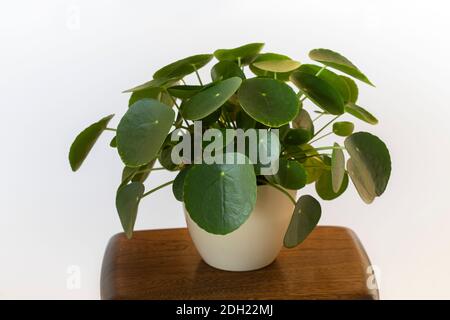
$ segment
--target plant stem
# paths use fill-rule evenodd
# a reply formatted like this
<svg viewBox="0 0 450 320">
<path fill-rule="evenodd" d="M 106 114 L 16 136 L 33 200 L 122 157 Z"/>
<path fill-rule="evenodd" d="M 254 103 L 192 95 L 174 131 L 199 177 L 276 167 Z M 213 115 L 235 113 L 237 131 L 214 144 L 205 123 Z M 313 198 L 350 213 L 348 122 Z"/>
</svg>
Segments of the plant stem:
<svg viewBox="0 0 450 320">
<path fill-rule="evenodd" d="M 270 182 L 271 181 L 266 180 L 265 182 L 274 188 L 280 191 L 286 195 L 291 201 L 294 205 L 295 207 L 296 203 L 296 202 L 294 198 L 283 188 Z"/>
<path fill-rule="evenodd" d="M 135 174 L 139 174 L 148 172 L 162 170 L 166 170 L 166 168 L 161 167 L 159 168 L 154 168 L 142 170 L 136 172 Z"/>
<path fill-rule="evenodd" d="M 314 122 L 323 116 L 325 113 L 320 113 L 317 117 L 312 120 Z"/>
<path fill-rule="evenodd" d="M 327 123 L 319 130 L 314 134 L 312 138 L 314 138 L 321 132 L 329 125 L 341 116 L 342 115 L 338 115 L 335 117 Z"/>
<path fill-rule="evenodd" d="M 182 77 L 181 81 L 185 86 L 186 84 L 186 83 Z"/>
<path fill-rule="evenodd" d="M 327 67 L 325 64 L 316 74 L 317 75 L 314 75 L 318 77 Z"/>
<path fill-rule="evenodd" d="M 181 112 L 180 107 L 176 101 L 176 99 L 172 97 L 166 88 L 164 88 L 165 93 L 168 95 L 178 110 L 179 114 Z M 187 120 L 182 117 L 183 120 L 188 127 L 189 127 L 189 122 L 188 124 Z"/>
<path fill-rule="evenodd" d="M 311 144 L 319 140 L 328 136 L 332 134 L 334 132 L 330 132 L 320 137 L 315 139 L 315 140 L 309 142 L 309 144 Z"/>
<path fill-rule="evenodd" d="M 160 189 L 161 189 L 173 183 L 175 181 L 173 180 L 170 181 L 165 183 L 155 188 L 150 190 L 142 195 L 141 199 Z"/>
<path fill-rule="evenodd" d="M 195 71 L 195 73 L 199 82 L 202 87 L 203 85 L 203 84 L 199 74 L 195 66 L 193 66 Z"/>
<path fill-rule="evenodd" d="M 113 128 L 105 128 L 105 130 L 110 131 L 112 131 L 116 132 L 117 130 Z"/>
<path fill-rule="evenodd" d="M 241 67 L 241 57 L 238 57 L 238 66 Z"/>
<path fill-rule="evenodd" d="M 345 147 L 339 147 L 329 146 L 325 146 L 327 147 L 323 147 L 315 148 L 316 151 L 327 150 L 333 150 L 338 149 L 345 150 Z"/>
</svg>

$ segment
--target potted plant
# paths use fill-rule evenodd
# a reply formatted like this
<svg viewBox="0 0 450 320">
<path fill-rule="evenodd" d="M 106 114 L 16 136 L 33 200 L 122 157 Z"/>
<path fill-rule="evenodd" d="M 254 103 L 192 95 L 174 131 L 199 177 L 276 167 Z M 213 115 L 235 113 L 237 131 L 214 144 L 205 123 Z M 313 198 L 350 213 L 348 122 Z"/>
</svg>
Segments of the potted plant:
<svg viewBox="0 0 450 320">
<path fill-rule="evenodd" d="M 358 89 L 354 79 L 372 85 L 368 78 L 350 61 L 336 52 L 325 49 L 314 49 L 308 54 L 315 64 L 302 64 L 285 55 L 274 53 L 261 53 L 263 43 L 253 43 L 232 49 L 220 49 L 211 54 L 195 55 L 172 63 L 156 71 L 150 81 L 124 92 L 131 93 L 128 108 L 115 129 L 107 126 L 114 115 L 108 115 L 85 129 L 77 136 L 70 149 L 69 158 L 72 170 L 77 171 L 99 137 L 106 130 L 113 134 L 110 146 L 116 148 L 124 166 L 116 197 L 116 207 L 126 236 L 131 239 L 140 201 L 161 188 L 171 185 L 175 198 L 183 203 L 189 232 L 202 258 L 210 265 L 221 269 L 238 271 L 258 269 L 271 263 L 276 257 L 283 244 L 290 249 L 305 240 L 318 223 L 322 212 L 319 202 L 310 195 L 301 195 L 297 200 L 297 191 L 314 182 L 318 197 L 326 201 L 339 197 L 347 188 L 350 179 L 364 202 L 370 203 L 384 192 L 390 176 L 391 166 L 389 151 L 380 139 L 368 132 L 354 132 L 353 117 L 373 125 L 379 122 L 370 112 L 357 105 Z M 228 137 L 229 132 L 251 132 L 256 131 L 256 150 L 260 153 L 265 147 L 271 161 L 269 168 L 250 159 L 248 147 L 238 149 L 230 142 L 235 142 L 237 136 Z M 162 169 L 177 172 L 175 179 L 147 191 L 144 184 L 152 171 Z M 214 57 L 218 60 L 211 68 L 211 80 L 204 84 L 197 70 L 208 64 Z M 316 142 L 332 133 L 345 141 L 328 146 L 316 146 Z M 184 144 L 203 154 L 209 149 L 211 157 L 205 161 L 179 147 Z M 196 75 L 198 84 L 187 84 L 185 77 L 192 74 Z M 321 128 L 315 128 L 318 118 L 329 118 Z M 190 138 L 197 133 L 204 136 L 202 141 Z M 338 122 L 344 116 L 349 119 Z"/>
</svg>

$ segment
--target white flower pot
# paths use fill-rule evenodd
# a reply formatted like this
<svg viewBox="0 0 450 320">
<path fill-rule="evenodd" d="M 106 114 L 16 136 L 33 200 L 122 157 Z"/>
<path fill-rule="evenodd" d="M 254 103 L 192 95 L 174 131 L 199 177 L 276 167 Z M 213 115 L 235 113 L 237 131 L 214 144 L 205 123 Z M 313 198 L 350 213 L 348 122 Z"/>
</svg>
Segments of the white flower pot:
<svg viewBox="0 0 450 320">
<path fill-rule="evenodd" d="M 236 230 L 226 235 L 217 235 L 209 233 L 199 227 L 190 217 L 185 208 L 184 210 L 188 228 L 191 237 L 199 253 L 205 262 L 211 266 L 220 269 L 230 271 L 248 271 L 262 268 L 272 263 L 276 258 L 283 245 L 283 239 L 291 218 L 293 212 L 294 206 L 288 197 L 278 190 L 270 186 L 265 185 L 263 186 L 258 186 L 257 199 L 255 207 L 253 211 L 245 223 Z M 296 194 L 296 190 L 287 190 L 294 198 Z"/>
</svg>

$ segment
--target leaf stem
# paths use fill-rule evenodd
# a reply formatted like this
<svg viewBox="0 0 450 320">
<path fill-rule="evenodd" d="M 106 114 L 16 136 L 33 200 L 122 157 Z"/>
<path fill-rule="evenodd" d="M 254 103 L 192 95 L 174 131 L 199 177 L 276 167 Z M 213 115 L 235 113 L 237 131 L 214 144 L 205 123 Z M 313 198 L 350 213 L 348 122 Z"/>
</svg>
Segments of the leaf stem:
<svg viewBox="0 0 450 320">
<path fill-rule="evenodd" d="M 327 67 L 327 65 L 325 65 L 316 73 L 315 77 L 316 75 L 318 77 Z"/>
<path fill-rule="evenodd" d="M 105 128 L 105 130 L 109 131 L 113 131 L 116 132 L 117 130 L 113 128 L 107 128 L 109 127 Z"/>
<path fill-rule="evenodd" d="M 173 183 L 175 181 L 173 180 L 170 181 L 165 183 L 157 187 L 150 190 L 142 195 L 141 199 L 160 189 L 161 189 Z"/>
<path fill-rule="evenodd" d="M 309 144 L 311 144 L 318 141 L 319 140 L 328 136 L 332 134 L 334 132 L 330 132 L 320 137 L 316 138 L 316 139 L 309 142 Z"/>
<path fill-rule="evenodd" d="M 161 170 L 166 170 L 166 168 L 162 167 L 158 168 L 154 168 L 142 170 L 137 171 L 135 174 L 139 174 L 149 172 Z"/>
<path fill-rule="evenodd" d="M 314 138 L 321 132 L 329 125 L 332 123 L 342 115 L 338 115 L 335 117 L 327 123 L 319 130 L 314 134 L 312 138 Z"/>
<path fill-rule="evenodd" d="M 196 67 L 194 66 L 196 65 L 192 65 L 195 71 L 195 73 L 199 82 L 202 87 L 203 85 L 203 84 L 199 74 Z"/>
<path fill-rule="evenodd" d="M 338 146 L 340 147 L 330 146 L 325 146 L 327 147 L 323 147 L 315 148 L 316 151 L 327 150 L 332 150 L 339 149 L 343 150 L 347 149 L 344 147 Z"/>
<path fill-rule="evenodd" d="M 291 201 L 294 205 L 295 207 L 296 203 L 296 202 L 294 198 L 283 188 L 277 185 L 270 182 L 271 181 L 266 180 L 265 182 L 274 188 L 280 191 L 286 195 Z"/>
</svg>

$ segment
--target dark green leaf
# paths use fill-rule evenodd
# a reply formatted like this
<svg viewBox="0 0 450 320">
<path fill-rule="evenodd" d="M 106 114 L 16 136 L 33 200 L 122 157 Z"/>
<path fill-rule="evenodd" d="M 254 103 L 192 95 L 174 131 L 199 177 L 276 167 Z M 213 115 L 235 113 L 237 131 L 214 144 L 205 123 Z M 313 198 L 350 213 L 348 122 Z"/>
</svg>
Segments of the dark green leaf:
<svg viewBox="0 0 450 320">
<path fill-rule="evenodd" d="M 279 127 L 292 121 L 299 111 L 299 100 L 292 88 L 281 81 L 268 78 L 253 78 L 244 81 L 238 93 L 238 98 L 242 107 L 246 113 L 259 122 L 272 127 Z"/>
<path fill-rule="evenodd" d="M 116 136 L 115 136 L 111 139 L 110 143 L 110 147 L 115 148 L 117 148 Z"/>
<path fill-rule="evenodd" d="M 153 167 L 156 161 L 156 159 L 155 159 L 150 162 L 149 163 L 139 167 L 135 167 L 135 168 L 125 166 L 122 172 L 122 185 L 124 185 L 131 181 L 136 182 L 142 182 L 143 184 L 150 174 Z"/>
<path fill-rule="evenodd" d="M 331 114 L 338 115 L 344 113 L 344 101 L 341 95 L 334 87 L 324 80 L 318 77 L 305 72 L 297 71 L 291 74 L 290 79 L 311 101 L 324 110 Z"/>
<path fill-rule="evenodd" d="M 354 128 L 354 124 L 351 122 L 345 121 L 341 121 L 343 122 L 335 122 L 333 125 L 333 133 L 339 136 L 345 137 L 348 136 L 353 133 Z"/>
<path fill-rule="evenodd" d="M 295 160 L 288 160 L 280 157 L 279 162 L 279 167 L 278 172 L 274 175 L 265 177 L 272 183 L 278 184 L 287 189 L 291 189 L 296 190 L 303 188 L 306 184 L 307 176 L 305 169 L 302 164 Z"/>
<path fill-rule="evenodd" d="M 227 234 L 237 229 L 246 221 L 253 209 L 256 201 L 256 178 L 252 164 L 200 164 L 192 166 L 187 174 L 184 184 L 184 199 L 186 208 L 190 216 L 201 228 L 210 233 L 217 234 Z M 244 156 L 236 154 L 227 154 L 228 157 Z"/>
<path fill-rule="evenodd" d="M 172 154 L 172 150 L 174 147 L 173 143 L 165 146 L 164 145 L 158 157 L 158 160 L 161 165 L 166 169 L 170 171 L 174 171 L 179 170 L 179 165 L 174 163 L 173 163 L 171 155 Z"/>
<path fill-rule="evenodd" d="M 177 200 L 183 202 L 184 200 L 184 184 L 185 178 L 191 167 L 192 166 L 187 166 L 182 169 L 177 175 L 174 181 L 172 186 L 172 190 L 174 195 Z"/>
<path fill-rule="evenodd" d="M 378 123 L 378 120 L 369 112 L 363 108 L 353 103 L 348 103 L 345 107 L 345 111 L 350 114 L 357 118 L 370 124 L 374 125 Z"/>
<path fill-rule="evenodd" d="M 319 202 L 310 195 L 304 195 L 299 198 L 297 202 L 288 228 L 284 238 L 284 246 L 288 248 L 292 248 L 303 242 L 314 229 L 318 223 L 320 219 L 321 215 L 321 207 Z"/>
<path fill-rule="evenodd" d="M 201 55 L 196 55 L 185 58 L 172 63 L 162 68 L 157 71 L 153 74 L 154 79 L 167 78 L 182 78 L 189 74 L 198 70 L 210 62 L 213 57 L 211 54 L 199 54 Z"/>
<path fill-rule="evenodd" d="M 167 106 L 156 100 L 150 99 L 141 99 L 130 107 L 121 120 L 117 128 L 117 145 L 119 154 L 123 162 L 130 167 L 137 167 L 148 163 L 156 157 L 172 125 L 175 115 L 174 111 Z"/>
<path fill-rule="evenodd" d="M 77 171 L 80 167 L 92 148 L 99 137 L 106 128 L 109 122 L 114 115 L 115 114 L 110 115 L 105 117 L 83 130 L 75 139 L 70 148 L 69 155 L 69 160 L 71 167 L 73 171 Z"/>
<path fill-rule="evenodd" d="M 311 59 L 322 63 L 333 68 L 343 72 L 355 78 L 368 84 L 374 86 L 365 75 L 351 62 L 346 58 L 340 54 L 331 50 L 325 49 L 315 49 L 309 52 L 309 56 Z"/>
<path fill-rule="evenodd" d="M 168 92 L 174 97 L 182 99 L 186 99 L 190 98 L 199 92 L 204 89 L 204 86 L 196 85 L 177 85 L 179 86 L 175 86 L 168 88 Z"/>
<path fill-rule="evenodd" d="M 321 71 L 322 67 L 316 65 L 308 64 L 303 64 L 298 70 L 298 71 L 307 73 L 314 76 L 320 72 L 321 73 L 317 76 L 321 79 L 325 81 L 340 93 L 344 103 L 349 101 L 350 95 L 350 89 L 347 84 L 345 80 L 335 73 L 331 71 L 326 69 L 322 70 Z"/>
<path fill-rule="evenodd" d="M 245 75 L 243 71 L 241 69 L 235 62 L 231 61 L 221 61 L 216 64 L 215 64 L 211 70 L 211 75 L 212 81 L 218 81 L 223 80 L 234 77 L 238 77 L 244 80 L 245 79 Z"/>
<path fill-rule="evenodd" d="M 345 147 L 351 158 L 347 163 L 347 170 L 359 193 L 365 202 L 370 203 L 376 196 L 380 196 L 384 191 L 388 183 L 391 171 L 391 161 L 389 152 L 385 144 L 378 137 L 366 132 L 357 132 L 346 138 L 345 143 Z"/>
<path fill-rule="evenodd" d="M 145 189 L 143 184 L 139 182 L 133 182 L 127 185 L 123 185 L 117 190 L 116 199 L 116 206 L 120 219 L 123 229 L 126 235 L 130 239 L 132 236 L 134 225 L 136 220 L 139 203 Z"/>
<path fill-rule="evenodd" d="M 334 143 L 334 147 L 337 149 L 333 149 L 331 161 L 331 170 L 332 190 L 337 193 L 338 193 L 342 185 L 344 179 L 345 173 L 345 157 L 343 152 L 341 148 L 340 150 L 340 145 L 336 143 Z"/>
<path fill-rule="evenodd" d="M 233 61 L 241 64 L 242 65 L 246 65 L 251 63 L 257 56 L 263 47 L 265 43 L 253 43 L 245 45 L 236 48 L 230 49 L 219 49 L 214 52 L 214 56 L 220 61 Z"/>
<path fill-rule="evenodd" d="M 255 128 L 256 122 L 253 118 L 252 118 L 245 112 L 242 109 L 237 112 L 236 121 L 237 127 L 242 129 L 245 130 L 246 130 L 250 128 Z"/>
<path fill-rule="evenodd" d="M 241 84 L 242 80 L 238 77 L 234 77 L 219 82 L 204 90 L 199 92 L 188 100 L 183 101 L 181 108 L 182 115 L 185 119 L 194 120 L 202 119 L 215 111 L 219 108 L 234 94 Z"/>
<path fill-rule="evenodd" d="M 307 130 L 302 128 L 299 128 L 295 129 L 289 129 L 286 133 L 283 140 L 285 144 L 292 145 L 300 145 L 306 143 L 310 140 L 312 136 L 310 132 L 310 131 Z"/>
</svg>

